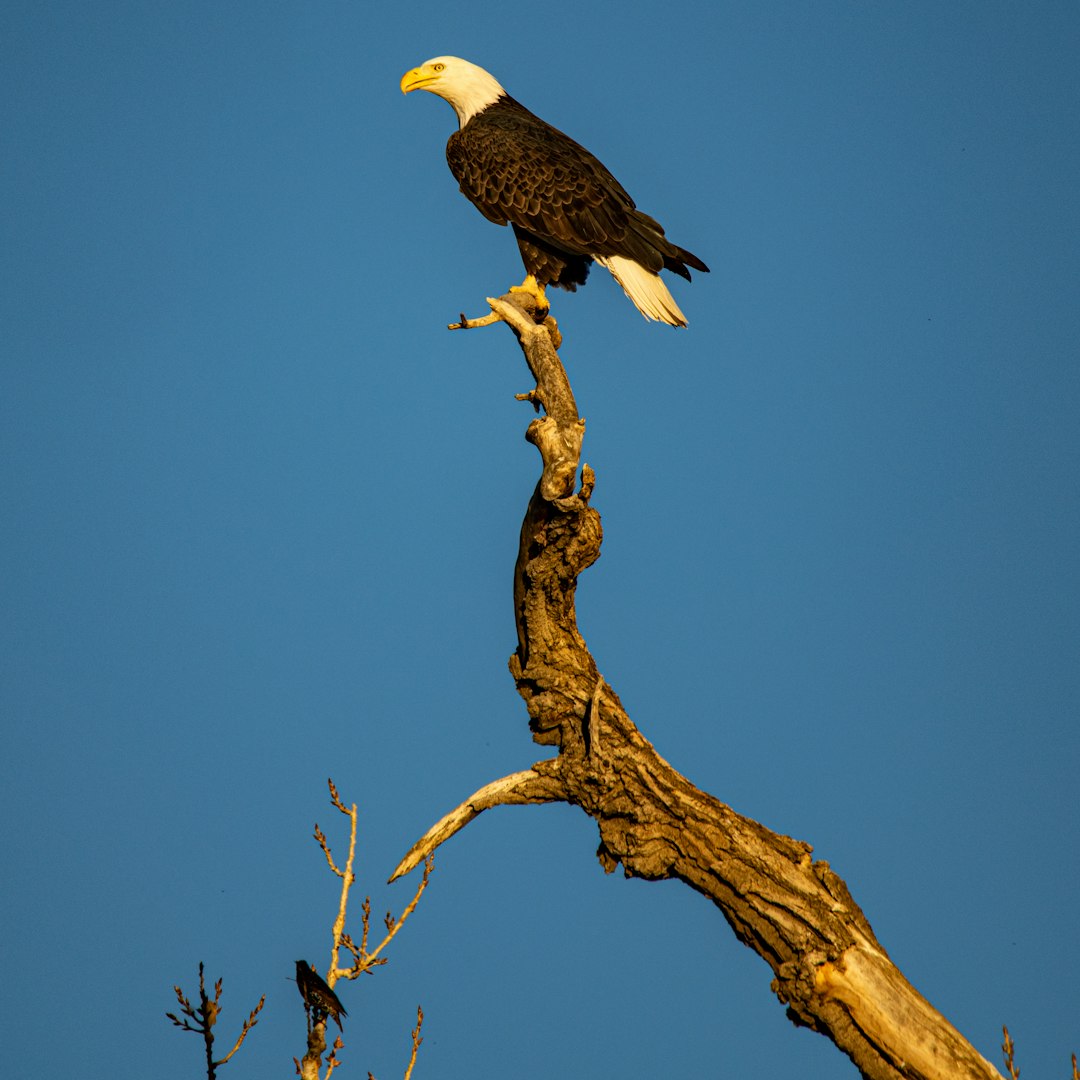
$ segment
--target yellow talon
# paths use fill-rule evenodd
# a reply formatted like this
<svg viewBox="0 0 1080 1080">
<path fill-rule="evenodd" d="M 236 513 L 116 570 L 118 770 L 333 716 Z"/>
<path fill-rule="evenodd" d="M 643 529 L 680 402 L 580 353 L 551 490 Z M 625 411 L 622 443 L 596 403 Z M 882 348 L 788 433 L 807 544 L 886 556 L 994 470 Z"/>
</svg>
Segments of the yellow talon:
<svg viewBox="0 0 1080 1080">
<path fill-rule="evenodd" d="M 538 315 L 546 315 L 550 308 L 550 304 L 546 297 L 545 287 L 538 282 L 534 275 L 528 274 L 521 285 L 510 287 L 510 293 L 521 293 L 531 296 L 535 302 Z"/>
</svg>

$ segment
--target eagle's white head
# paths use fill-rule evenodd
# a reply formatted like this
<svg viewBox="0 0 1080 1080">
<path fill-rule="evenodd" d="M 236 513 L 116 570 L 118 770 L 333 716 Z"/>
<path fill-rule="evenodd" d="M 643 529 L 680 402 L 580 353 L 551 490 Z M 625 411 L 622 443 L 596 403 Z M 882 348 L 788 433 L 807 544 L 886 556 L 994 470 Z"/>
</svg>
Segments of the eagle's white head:
<svg viewBox="0 0 1080 1080">
<path fill-rule="evenodd" d="M 505 90 L 492 75 L 480 67 L 458 57 L 442 56 L 431 59 L 406 73 L 400 81 L 403 94 L 418 89 L 431 92 L 447 100 L 455 110 L 462 128 L 470 119 L 505 95 Z"/>
</svg>

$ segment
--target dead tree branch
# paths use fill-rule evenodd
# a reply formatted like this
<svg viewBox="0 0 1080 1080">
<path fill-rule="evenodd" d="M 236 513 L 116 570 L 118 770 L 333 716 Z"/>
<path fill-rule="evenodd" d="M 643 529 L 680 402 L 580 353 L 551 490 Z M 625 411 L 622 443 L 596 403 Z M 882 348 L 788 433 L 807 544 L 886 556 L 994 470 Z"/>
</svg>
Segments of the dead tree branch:
<svg viewBox="0 0 1080 1080">
<path fill-rule="evenodd" d="M 390 877 L 390 883 L 408 873 L 444 842 L 485 810 L 498 805 L 519 805 L 558 801 L 568 801 L 565 794 L 554 778 L 542 776 L 535 767 L 489 783 L 435 824 L 411 848 Z"/>
<path fill-rule="evenodd" d="M 527 436 L 540 450 L 544 469 L 522 524 L 514 584 L 518 645 L 509 666 L 527 708 L 534 742 L 559 747 L 559 756 L 485 787 L 432 828 L 398 867 L 398 876 L 485 809 L 498 804 L 566 800 L 596 819 L 600 836 L 598 858 L 607 873 L 621 865 L 626 876 L 654 880 L 678 878 L 713 901 L 740 940 L 760 955 L 773 970 L 772 988 L 793 1022 L 828 1036 L 870 1080 L 1000 1080 L 1000 1074 L 908 982 L 892 962 L 846 886 L 825 861 L 813 861 L 811 845 L 768 830 L 693 785 L 660 756 L 630 720 L 614 690 L 602 678 L 576 625 L 575 592 L 578 576 L 599 557 L 602 534 L 599 514 L 589 505 L 595 477 L 585 465 L 579 492 L 573 490 L 584 428 L 558 355 L 553 320 L 540 322 L 515 293 L 489 302 L 493 314 L 512 328 L 538 385 L 524 396 L 547 415 L 531 423 Z"/>
</svg>

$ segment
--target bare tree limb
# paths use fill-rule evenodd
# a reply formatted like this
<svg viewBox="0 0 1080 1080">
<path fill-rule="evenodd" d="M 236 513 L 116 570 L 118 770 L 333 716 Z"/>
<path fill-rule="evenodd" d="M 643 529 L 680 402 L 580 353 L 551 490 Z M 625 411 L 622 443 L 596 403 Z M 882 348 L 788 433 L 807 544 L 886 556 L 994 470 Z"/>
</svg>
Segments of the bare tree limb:
<svg viewBox="0 0 1080 1080">
<path fill-rule="evenodd" d="M 773 971 L 771 986 L 793 1022 L 828 1036 L 870 1080 L 1000 1080 L 1000 1074 L 912 987 L 892 962 L 841 878 L 823 861 L 814 861 L 810 844 L 773 832 L 698 789 L 663 759 L 632 723 L 613 688 L 602 679 L 576 624 L 576 578 L 599 557 L 602 532 L 599 515 L 589 504 L 595 477 L 584 465 L 580 492 L 573 489 L 584 429 L 557 352 L 557 333 L 513 293 L 488 303 L 515 334 L 538 386 L 524 397 L 547 414 L 530 425 L 528 436 L 541 453 L 544 469 L 523 521 L 513 589 L 519 643 L 509 666 L 527 708 L 534 742 L 559 747 L 558 757 L 485 787 L 429 830 L 394 872 L 397 878 L 490 805 L 565 799 L 596 819 L 600 832 L 599 860 L 607 873 L 621 865 L 626 876 L 650 880 L 679 879 L 714 902 L 739 939 L 763 958 Z"/>
<path fill-rule="evenodd" d="M 431 827 L 410 849 L 389 878 L 389 883 L 408 873 L 439 846 L 485 810 L 501 805 L 519 805 L 566 800 L 566 795 L 553 780 L 540 774 L 536 767 L 490 782 Z"/>
</svg>

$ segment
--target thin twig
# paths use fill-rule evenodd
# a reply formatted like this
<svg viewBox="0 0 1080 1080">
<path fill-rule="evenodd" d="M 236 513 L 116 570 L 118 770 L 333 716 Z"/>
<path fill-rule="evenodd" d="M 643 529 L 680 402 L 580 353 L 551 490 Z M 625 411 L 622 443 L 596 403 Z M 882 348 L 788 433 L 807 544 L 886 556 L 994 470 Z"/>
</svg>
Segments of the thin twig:
<svg viewBox="0 0 1080 1080">
<path fill-rule="evenodd" d="M 346 810 L 331 779 L 328 781 L 334 805 L 344 814 L 350 818 L 350 836 L 349 847 L 345 870 L 343 874 L 338 913 L 333 926 L 333 942 L 330 968 L 327 978 L 328 985 L 332 988 L 339 974 L 346 974 L 346 970 L 339 972 L 338 959 L 344 930 L 349 892 L 355 881 L 353 869 L 355 855 L 358 813 L 356 803 L 352 804 L 351 809 Z"/>
<path fill-rule="evenodd" d="M 482 327 L 494 324 L 496 322 L 501 321 L 501 315 L 493 312 L 485 316 L 473 319 L 467 318 L 464 313 L 460 313 L 460 322 L 448 324 L 448 330 L 463 330 Z"/>
<path fill-rule="evenodd" d="M 1004 1038 L 1002 1048 L 1004 1055 L 1006 1067 L 1011 1080 L 1019 1080 L 1020 1072 L 1019 1068 L 1015 1066 L 1014 1057 L 1015 1045 L 1008 1030 L 1007 1026 L 1003 1025 L 1003 1034 Z"/>
<path fill-rule="evenodd" d="M 215 1062 L 215 1065 L 223 1065 L 229 1061 L 232 1057 L 240 1048 L 246 1038 L 248 1033 L 258 1022 L 256 1018 L 258 1014 L 262 1009 L 265 1003 L 265 993 L 255 1008 L 244 1023 L 242 1030 L 234 1046 L 225 1057 Z"/>
<path fill-rule="evenodd" d="M 338 1055 L 338 1051 L 344 1048 L 343 1041 L 340 1034 L 335 1040 L 330 1054 L 327 1059 L 327 1070 L 325 1076 L 325 1080 L 329 1080 L 333 1072 L 342 1062 Z"/>
<path fill-rule="evenodd" d="M 404 1075 L 404 1080 L 410 1080 L 413 1069 L 416 1061 L 419 1048 L 423 1041 L 420 1033 L 423 1021 L 423 1013 L 422 1008 L 418 1005 L 417 1016 L 417 1025 L 412 1031 L 412 1049 L 410 1059 Z M 1074 1070 L 1075 1068 L 1075 1055 L 1074 1057 Z"/>
<path fill-rule="evenodd" d="M 428 854 L 425 860 L 425 865 L 422 878 L 412 899 L 396 921 L 391 922 L 388 914 L 387 933 L 383 941 L 366 957 L 369 963 L 374 962 L 379 953 L 386 947 L 398 932 L 415 909 L 424 891 L 426 890 L 433 867 L 433 854 Z"/>
</svg>

